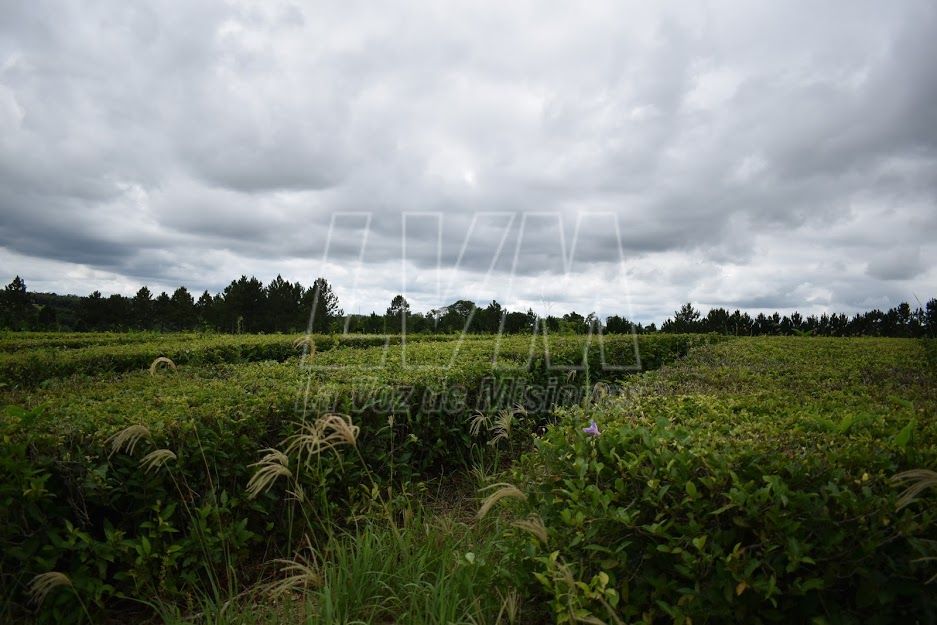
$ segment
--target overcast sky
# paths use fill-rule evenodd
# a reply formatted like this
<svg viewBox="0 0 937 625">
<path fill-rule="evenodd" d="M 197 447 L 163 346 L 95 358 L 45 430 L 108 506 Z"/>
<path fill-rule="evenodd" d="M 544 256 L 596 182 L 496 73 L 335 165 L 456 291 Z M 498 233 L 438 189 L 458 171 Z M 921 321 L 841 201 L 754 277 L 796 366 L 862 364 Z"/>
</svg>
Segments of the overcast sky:
<svg viewBox="0 0 937 625">
<path fill-rule="evenodd" d="M 400 291 L 418 312 L 463 299 L 552 314 L 593 311 L 659 323 L 688 300 L 703 311 L 716 306 L 750 311 L 853 312 L 937 298 L 937 4 L 931 0 L 811 2 L 392 2 L 166 2 L 0 0 L 0 281 L 22 275 L 31 291 L 133 295 L 139 288 L 217 292 L 242 274 L 310 283 L 322 275 L 333 285 L 346 312 L 383 311 Z"/>
</svg>

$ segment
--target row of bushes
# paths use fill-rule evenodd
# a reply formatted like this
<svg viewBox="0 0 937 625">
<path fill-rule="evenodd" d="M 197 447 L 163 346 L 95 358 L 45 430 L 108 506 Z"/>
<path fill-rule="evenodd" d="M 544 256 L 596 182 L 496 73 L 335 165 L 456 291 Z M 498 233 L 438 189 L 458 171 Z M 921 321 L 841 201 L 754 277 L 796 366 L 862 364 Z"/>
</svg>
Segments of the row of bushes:
<svg viewBox="0 0 937 625">
<path fill-rule="evenodd" d="M 356 457 L 328 455 L 301 479 L 307 497 L 315 501 L 321 527 L 342 522 L 358 508 L 373 504 L 374 493 L 361 490 L 362 482 L 406 488 L 420 480 L 463 469 L 470 464 L 473 445 L 484 444 L 489 428 L 472 435 L 469 421 L 477 408 L 492 413 L 520 403 L 541 419 L 552 404 L 580 402 L 602 369 L 602 358 L 635 352 L 631 336 L 589 345 L 574 337 L 550 337 L 550 367 L 527 338 L 393 344 L 337 340 L 300 360 L 292 337 L 225 337 L 161 345 L 161 353 L 175 360 L 179 368 L 146 372 L 154 356 L 152 344 L 80 349 L 57 367 L 55 359 L 36 361 L 32 374 L 21 373 L 22 388 L 6 393 L 19 407 L 7 406 L 0 423 L 0 596 L 24 610 L 26 585 L 35 575 L 54 570 L 69 574 L 79 595 L 101 610 L 122 597 L 174 596 L 235 574 L 243 558 L 258 549 L 271 554 L 295 543 L 293 533 L 308 525 L 283 523 L 294 505 L 276 489 L 249 499 L 246 488 L 258 460 L 324 412 L 345 412 L 360 429 Z M 641 337 L 642 364 L 678 359 L 698 339 L 687 337 Z M 47 602 L 43 617 L 60 623 L 76 616 L 72 594 L 62 593 Z M 95 378 L 66 375 L 130 369 L 134 372 Z M 531 430 L 517 429 L 507 434 L 529 444 Z M 624 370 L 616 367 L 605 374 L 619 376 Z"/>
<path fill-rule="evenodd" d="M 937 556 L 937 504 L 932 494 L 899 511 L 900 488 L 891 478 L 901 470 L 937 466 L 937 380 L 927 366 L 922 344 L 909 340 L 749 339 L 696 350 L 685 363 L 631 380 L 623 395 L 590 407 L 561 410 L 561 420 L 516 469 L 514 479 L 523 488 L 516 514 L 531 519 L 525 527 L 543 527 L 541 536 L 517 529 L 509 566 L 514 582 L 550 602 L 559 623 L 595 616 L 610 622 L 669 622 L 932 623 L 937 621 L 937 561 L 922 559 Z M 580 429 L 594 419 L 601 434 L 591 437 Z"/>
<path fill-rule="evenodd" d="M 139 342 L 125 342 L 125 337 L 134 335 L 102 334 L 69 335 L 63 341 L 77 341 L 73 347 L 64 348 L 58 343 L 48 343 L 55 335 L 38 334 L 29 340 L 8 340 L 6 344 L 18 346 L 18 351 L 6 351 L 4 342 L 0 340 L 0 379 L 7 387 L 28 389 L 53 379 L 76 375 L 103 375 L 138 370 L 148 366 L 158 356 L 168 357 L 177 364 L 195 365 L 273 360 L 282 361 L 298 354 L 313 344 L 318 353 L 339 349 L 362 349 L 364 360 L 372 368 L 384 366 L 391 348 L 391 360 L 402 361 L 415 347 L 432 345 L 464 362 L 458 355 L 464 344 L 472 355 L 487 350 L 489 360 L 506 359 L 510 365 L 519 359 L 548 376 L 555 375 L 558 367 L 573 366 L 590 370 L 606 378 L 619 376 L 639 370 L 655 368 L 676 355 L 684 355 L 692 344 L 718 340 L 714 337 L 672 336 L 650 337 L 571 337 L 567 336 L 494 338 L 473 336 L 453 337 L 425 336 L 414 337 L 367 335 L 319 335 L 308 337 L 301 335 L 168 335 L 140 334 Z M 345 355 L 340 355 L 335 366 L 345 367 Z M 401 350 L 403 342 L 412 349 Z"/>
<path fill-rule="evenodd" d="M 319 351 L 342 347 L 362 348 L 400 344 L 402 338 L 391 336 L 325 335 L 310 337 L 303 335 L 229 335 L 161 334 L 148 333 L 126 334 L 102 333 L 58 335 L 54 333 L 33 333 L 29 338 L 0 339 L 0 379 L 9 387 L 28 389 L 53 379 L 76 375 L 100 375 L 128 372 L 147 367 L 159 356 L 169 357 L 175 364 L 196 365 L 249 362 L 268 360 L 282 361 L 302 353 L 311 338 Z"/>
<path fill-rule="evenodd" d="M 13 389 L 30 389 L 54 379 L 77 375 L 95 376 L 147 369 L 158 356 L 168 357 L 179 365 L 199 365 L 229 362 L 248 362 L 262 360 L 285 360 L 297 354 L 294 337 L 282 336 L 215 337 L 204 339 L 177 335 L 167 339 L 140 343 L 94 345 L 78 349 L 41 348 L 11 353 L 0 353 L 0 379 Z"/>
<path fill-rule="evenodd" d="M 136 344 L 169 339 L 169 335 L 162 335 L 155 333 L 134 332 L 130 333 L 114 333 L 108 332 L 92 333 L 70 332 L 22 332 L 0 331 L 0 353 L 9 353 L 42 348 L 75 349 L 101 345 Z"/>
</svg>

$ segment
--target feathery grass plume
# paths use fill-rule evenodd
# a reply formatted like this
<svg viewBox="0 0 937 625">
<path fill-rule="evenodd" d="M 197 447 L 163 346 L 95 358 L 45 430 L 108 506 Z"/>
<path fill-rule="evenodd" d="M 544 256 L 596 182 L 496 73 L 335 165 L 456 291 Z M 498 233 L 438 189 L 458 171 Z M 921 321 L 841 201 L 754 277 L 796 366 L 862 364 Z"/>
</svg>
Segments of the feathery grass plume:
<svg viewBox="0 0 937 625">
<path fill-rule="evenodd" d="M 177 457 L 175 453 L 167 449 L 158 449 L 151 452 L 142 458 L 139 465 L 145 469 L 145 473 L 149 473 L 151 470 L 159 468 L 169 460 L 175 460 Z"/>
<path fill-rule="evenodd" d="M 167 363 L 175 372 L 176 368 L 175 363 L 167 357 L 160 356 L 153 361 L 149 369 L 150 376 L 155 376 L 158 368 L 161 363 Z"/>
<path fill-rule="evenodd" d="M 891 480 L 896 483 L 907 482 L 911 483 L 901 495 L 897 503 L 897 509 L 899 510 L 909 505 L 915 501 L 926 488 L 937 488 L 937 472 L 927 469 L 913 469 L 896 474 Z"/>
<path fill-rule="evenodd" d="M 299 589 L 321 586 L 324 580 L 320 565 L 317 560 L 315 550 L 312 548 L 308 534 L 306 538 L 307 547 L 311 556 L 306 556 L 299 553 L 295 559 L 278 559 L 273 561 L 283 565 L 279 572 L 287 576 L 280 580 L 266 585 L 265 590 L 270 596 L 275 598 Z"/>
<path fill-rule="evenodd" d="M 61 586 L 72 586 L 72 582 L 68 576 L 63 573 L 54 571 L 36 575 L 31 581 L 28 593 L 30 597 L 30 602 L 37 606 L 41 606 L 50 591 Z"/>
<path fill-rule="evenodd" d="M 548 537 L 547 530 L 541 518 L 537 514 L 532 514 L 526 519 L 515 521 L 511 524 L 514 526 L 530 533 L 538 539 L 545 545 L 548 543 Z"/>
<path fill-rule="evenodd" d="M 482 491 L 497 489 L 491 494 L 483 500 L 482 505 L 477 514 L 477 518 L 483 518 L 498 501 L 505 497 L 516 497 L 526 500 L 527 498 L 525 494 L 512 484 L 500 482 L 480 489 Z"/>
<path fill-rule="evenodd" d="M 286 494 L 294 500 L 300 503 L 306 502 L 306 496 L 305 491 L 301 484 L 295 482 L 293 490 L 287 490 Z"/>
<path fill-rule="evenodd" d="M 149 429 L 142 425 L 130 425 L 117 433 L 105 442 L 111 442 L 112 448 L 111 455 L 125 449 L 132 455 L 136 445 L 141 439 L 145 438 L 149 440 L 151 436 Z"/>
<path fill-rule="evenodd" d="M 280 477 L 292 478 L 292 473 L 288 467 L 289 459 L 287 455 L 276 449 L 268 448 L 262 460 L 248 467 L 260 467 L 247 484 L 247 491 L 250 499 L 254 499 L 260 494 L 270 489 L 275 481 Z"/>
<path fill-rule="evenodd" d="M 357 438 L 360 428 L 352 424 L 352 419 L 350 415 L 328 414 L 321 418 L 324 429 L 330 428 L 334 431 L 326 439 L 334 436 L 340 441 L 353 447 L 357 446 Z"/>
<path fill-rule="evenodd" d="M 301 425 L 300 432 L 287 438 L 286 454 L 298 453 L 300 463 L 308 463 L 312 458 L 320 455 L 323 451 L 332 450 L 341 445 L 357 446 L 357 438 L 360 428 L 352 424 L 351 416 L 330 413 L 322 416 L 312 423 L 305 423 Z M 305 462 L 302 455 L 306 456 Z"/>
<path fill-rule="evenodd" d="M 479 410 L 477 410 L 470 423 L 470 432 L 472 437 L 478 436 L 483 426 L 487 429 L 490 429 L 490 419 L 483 413 Z"/>
<path fill-rule="evenodd" d="M 316 345 L 312 335 L 307 335 L 297 339 L 293 344 L 294 348 L 298 349 L 302 348 L 304 353 L 304 357 L 308 357 L 308 361 L 310 365 L 313 363 L 316 352 Z"/>
<path fill-rule="evenodd" d="M 514 423 L 515 417 L 528 417 L 527 408 L 516 402 L 513 409 L 505 409 L 499 412 L 498 416 L 495 420 L 493 429 L 497 432 L 490 442 L 492 445 L 496 445 L 500 440 L 506 440 L 510 443 L 512 427 Z"/>
<path fill-rule="evenodd" d="M 510 442 L 510 438 L 514 414 L 514 411 L 507 409 L 502 409 L 498 414 L 494 421 L 494 429 L 496 433 L 490 442 L 495 446 L 501 439 Z"/>
</svg>

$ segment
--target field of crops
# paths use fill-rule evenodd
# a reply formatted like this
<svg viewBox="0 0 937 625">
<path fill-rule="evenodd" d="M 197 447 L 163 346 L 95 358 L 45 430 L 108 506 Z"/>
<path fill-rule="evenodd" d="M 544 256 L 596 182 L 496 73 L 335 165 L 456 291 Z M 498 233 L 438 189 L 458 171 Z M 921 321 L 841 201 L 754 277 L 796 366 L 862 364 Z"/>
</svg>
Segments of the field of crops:
<svg viewBox="0 0 937 625">
<path fill-rule="evenodd" d="M 738 338 L 687 335 L 504 337 L 269 336 L 9 333 L 0 337 L 0 621 L 95 622 L 108 618 L 186 622 L 673 622 L 934 622 L 937 564 L 937 506 L 932 488 L 900 507 L 902 491 L 911 483 L 892 480 L 901 471 L 937 467 L 937 384 L 933 344 L 903 339 Z M 598 436 L 582 431 L 594 420 Z"/>
</svg>

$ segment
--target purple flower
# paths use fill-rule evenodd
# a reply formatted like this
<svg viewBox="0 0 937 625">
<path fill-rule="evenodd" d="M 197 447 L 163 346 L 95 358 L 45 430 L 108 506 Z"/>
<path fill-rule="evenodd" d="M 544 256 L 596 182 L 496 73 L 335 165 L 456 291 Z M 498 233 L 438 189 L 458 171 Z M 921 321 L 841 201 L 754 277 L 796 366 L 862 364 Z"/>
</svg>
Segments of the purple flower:
<svg viewBox="0 0 937 625">
<path fill-rule="evenodd" d="M 590 435 L 595 436 L 599 436 L 600 432 L 594 419 L 590 419 L 590 427 L 583 428 L 583 432 Z"/>
</svg>

